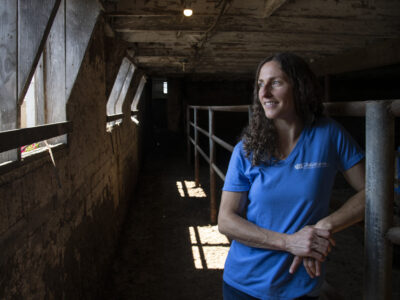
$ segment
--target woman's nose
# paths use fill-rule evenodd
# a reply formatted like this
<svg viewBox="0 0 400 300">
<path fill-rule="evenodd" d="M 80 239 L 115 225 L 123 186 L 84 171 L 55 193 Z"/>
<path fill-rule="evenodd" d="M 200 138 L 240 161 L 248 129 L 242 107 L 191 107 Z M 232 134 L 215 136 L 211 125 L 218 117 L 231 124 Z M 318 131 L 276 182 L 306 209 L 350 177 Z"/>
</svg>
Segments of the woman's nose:
<svg viewBox="0 0 400 300">
<path fill-rule="evenodd" d="M 272 89 L 270 84 L 265 84 L 265 86 L 263 88 L 263 93 L 264 97 L 267 97 L 272 96 Z"/>
</svg>

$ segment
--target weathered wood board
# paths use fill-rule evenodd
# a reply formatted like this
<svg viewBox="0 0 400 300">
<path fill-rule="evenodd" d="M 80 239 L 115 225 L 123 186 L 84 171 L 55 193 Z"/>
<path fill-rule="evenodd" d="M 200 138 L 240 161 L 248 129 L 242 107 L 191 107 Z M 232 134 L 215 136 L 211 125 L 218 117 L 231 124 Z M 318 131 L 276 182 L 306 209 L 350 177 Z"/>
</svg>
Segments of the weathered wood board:
<svg viewBox="0 0 400 300">
<path fill-rule="evenodd" d="M 3 151 L 19 147 L 48 139 L 55 136 L 64 134 L 72 131 L 72 122 L 61 122 L 59 123 L 54 123 L 54 124 L 35 126 L 37 127 L 24 128 L 13 130 L 0 132 L 0 137 L 4 142 L 0 146 L 0 151 Z"/>
<path fill-rule="evenodd" d="M 66 22 L 65 26 L 66 36 L 66 98 L 68 99 L 77 76 L 87 48 L 100 12 L 100 3 L 96 0 L 89 0 L 85 1 L 77 0 L 66 0 Z"/>
<path fill-rule="evenodd" d="M 21 104 L 28 88 L 36 66 L 42 52 L 49 32 L 55 16 L 60 4 L 60 0 L 32 0 L 28 1 L 24 0 L 19 0 L 18 3 L 18 82 L 18 99 Z"/>
<path fill-rule="evenodd" d="M 367 52 L 374 46 L 386 41 L 395 41 L 400 35 L 400 0 L 380 0 L 370 1 L 350 0 L 346 1 L 328 0 L 289 1 L 281 0 L 216 1 L 190 0 L 194 15 L 188 19 L 182 16 L 184 2 L 168 0 L 142 1 L 120 0 L 115 3 L 105 3 L 107 17 L 115 33 L 128 43 L 138 67 L 153 75 L 166 76 L 209 74 L 252 75 L 255 63 L 276 52 L 294 52 L 309 61 L 320 61 L 324 65 L 331 64 L 334 68 L 340 61 L 324 60 L 330 57 L 337 57 L 349 51 L 357 50 L 366 52 L 361 56 L 373 56 L 376 52 Z M 390 48 L 384 57 L 392 57 L 389 61 L 399 62 Z M 185 69 L 179 66 L 183 60 L 188 61 Z M 388 59 L 377 61 L 381 66 L 387 63 Z M 359 68 L 353 64 L 349 67 Z"/>
<path fill-rule="evenodd" d="M 14 0 L 3 0 L 0 6 L 0 131 L 15 129 L 17 125 L 17 91 L 16 87 L 17 73 L 17 2 Z M 12 150 L 0 154 L 0 164 L 4 162 L 17 159 L 17 150 Z M 2 143 L 5 141 L 0 141 Z"/>
<path fill-rule="evenodd" d="M 65 67 L 65 15 L 65 0 L 62 0 L 46 43 L 46 47 L 43 60 L 44 60 L 44 71 L 45 99 L 46 104 L 45 119 L 45 124 L 66 121 L 66 105 L 65 84 L 66 78 Z M 52 143 L 66 142 L 66 136 L 55 138 L 50 141 Z"/>
</svg>

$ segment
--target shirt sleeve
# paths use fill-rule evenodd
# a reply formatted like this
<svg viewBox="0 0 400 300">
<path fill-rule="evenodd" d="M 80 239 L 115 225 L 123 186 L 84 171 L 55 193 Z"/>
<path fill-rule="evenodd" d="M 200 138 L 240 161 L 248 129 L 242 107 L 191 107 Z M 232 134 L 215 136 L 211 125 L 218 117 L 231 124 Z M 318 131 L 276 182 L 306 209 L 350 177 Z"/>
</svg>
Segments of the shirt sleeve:
<svg viewBox="0 0 400 300">
<path fill-rule="evenodd" d="M 358 144 L 353 138 L 341 125 L 334 121 L 332 128 L 332 134 L 335 138 L 337 157 L 338 169 L 341 171 L 345 171 L 349 169 L 359 162 L 364 158 L 365 154 Z"/>
<path fill-rule="evenodd" d="M 234 149 L 229 163 L 228 170 L 226 174 L 223 190 L 224 191 L 240 192 L 249 191 L 250 187 L 250 181 L 246 174 L 246 170 L 250 163 L 248 159 L 244 155 L 242 141 L 236 145 Z"/>
</svg>

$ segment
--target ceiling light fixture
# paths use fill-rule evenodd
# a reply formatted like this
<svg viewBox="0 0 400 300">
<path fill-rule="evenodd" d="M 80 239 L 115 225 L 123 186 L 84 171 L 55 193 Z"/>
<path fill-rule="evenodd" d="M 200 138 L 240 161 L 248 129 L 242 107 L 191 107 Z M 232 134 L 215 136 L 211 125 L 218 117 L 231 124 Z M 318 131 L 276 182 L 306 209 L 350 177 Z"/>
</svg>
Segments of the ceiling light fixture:
<svg viewBox="0 0 400 300">
<path fill-rule="evenodd" d="M 193 12 L 193 10 L 189 8 L 185 8 L 183 11 L 183 14 L 187 17 L 188 17 L 192 16 Z"/>
</svg>

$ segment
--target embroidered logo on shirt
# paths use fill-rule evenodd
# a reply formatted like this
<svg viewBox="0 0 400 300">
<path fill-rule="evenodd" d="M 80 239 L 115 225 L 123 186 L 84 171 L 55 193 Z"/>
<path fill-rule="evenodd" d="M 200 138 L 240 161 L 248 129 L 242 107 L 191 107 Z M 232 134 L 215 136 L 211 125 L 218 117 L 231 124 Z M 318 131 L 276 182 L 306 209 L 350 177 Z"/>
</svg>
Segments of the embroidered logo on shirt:
<svg viewBox="0 0 400 300">
<path fill-rule="evenodd" d="M 294 166 L 296 170 L 303 169 L 308 169 L 323 168 L 327 167 L 330 165 L 326 162 L 309 162 L 307 163 L 301 163 L 297 164 Z"/>
</svg>

